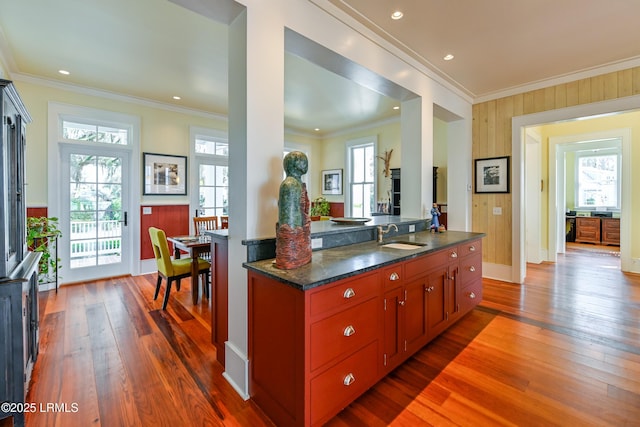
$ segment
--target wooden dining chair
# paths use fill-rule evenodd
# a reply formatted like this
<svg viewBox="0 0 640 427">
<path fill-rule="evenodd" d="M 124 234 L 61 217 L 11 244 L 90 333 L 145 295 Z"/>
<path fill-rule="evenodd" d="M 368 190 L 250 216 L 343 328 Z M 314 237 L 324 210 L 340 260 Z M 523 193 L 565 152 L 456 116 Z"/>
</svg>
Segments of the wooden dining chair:
<svg viewBox="0 0 640 427">
<path fill-rule="evenodd" d="M 162 306 L 165 311 L 168 301 L 172 282 L 176 281 L 177 290 L 180 290 L 180 280 L 184 278 L 191 277 L 191 268 L 192 258 L 171 259 L 170 253 L 165 231 L 154 227 L 149 227 L 149 232 L 158 269 L 158 275 L 156 288 L 153 300 L 157 299 L 161 287 L 162 277 L 167 280 L 166 288 Z M 198 258 L 198 271 L 203 277 L 203 282 L 205 285 L 205 293 L 208 295 L 209 279 L 211 268 L 211 264 L 206 260 Z M 192 286 L 198 286 L 198 283 L 192 283 Z"/>
<path fill-rule="evenodd" d="M 201 228 L 203 225 L 206 230 L 218 230 L 218 216 L 202 216 L 200 217 L 193 217 L 193 220 L 195 228 L 195 234 L 199 236 Z"/>
<path fill-rule="evenodd" d="M 222 216 L 220 217 L 221 223 L 221 229 L 228 229 L 228 216 Z"/>
</svg>

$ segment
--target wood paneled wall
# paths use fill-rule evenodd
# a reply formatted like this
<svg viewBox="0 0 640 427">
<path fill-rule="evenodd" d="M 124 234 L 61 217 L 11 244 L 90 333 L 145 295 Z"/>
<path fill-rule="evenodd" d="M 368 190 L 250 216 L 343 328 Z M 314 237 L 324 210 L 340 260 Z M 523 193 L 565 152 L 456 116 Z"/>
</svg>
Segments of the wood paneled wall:
<svg viewBox="0 0 640 427">
<path fill-rule="evenodd" d="M 472 152 L 473 159 L 512 155 L 512 118 L 518 116 L 585 104 L 631 96 L 640 94 L 640 66 L 629 69 L 575 81 L 473 105 Z M 512 194 L 474 194 L 472 198 L 472 231 L 487 233 L 487 237 L 483 241 L 483 261 L 496 264 L 511 265 L 512 237 Z M 493 215 L 493 207 L 502 207 L 502 215 Z"/>
<path fill-rule="evenodd" d="M 167 236 L 189 235 L 191 217 L 188 205 L 157 205 L 149 206 L 140 206 L 140 228 L 141 250 L 140 259 L 142 260 L 154 258 L 153 247 L 152 249 L 148 228 L 153 226 L 164 230 Z M 145 208 L 151 208 L 151 213 L 147 214 L 143 213 Z"/>
</svg>

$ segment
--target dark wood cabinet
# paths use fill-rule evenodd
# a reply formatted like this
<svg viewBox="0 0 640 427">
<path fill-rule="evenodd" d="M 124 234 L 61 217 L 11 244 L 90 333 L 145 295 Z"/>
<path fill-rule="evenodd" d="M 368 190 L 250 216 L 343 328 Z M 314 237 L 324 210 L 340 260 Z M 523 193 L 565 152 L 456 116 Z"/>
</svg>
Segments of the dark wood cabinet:
<svg viewBox="0 0 640 427">
<path fill-rule="evenodd" d="M 600 244 L 601 240 L 601 228 L 600 230 L 601 223 L 600 218 L 596 217 L 576 217 L 576 235 L 575 242 L 588 243 L 593 243 Z"/>
<path fill-rule="evenodd" d="M 392 168 L 391 171 L 392 190 L 391 199 L 392 206 L 391 207 L 391 215 L 400 215 L 401 213 L 400 205 L 401 193 L 401 182 L 400 178 L 401 172 L 400 168 Z"/>
<path fill-rule="evenodd" d="M 605 245 L 620 245 L 620 218 L 601 218 L 601 243 Z"/>
<path fill-rule="evenodd" d="M 620 218 L 576 217 L 576 231 L 575 242 L 600 244 L 609 245 L 620 245 Z"/>
<path fill-rule="evenodd" d="M 26 125 L 31 119 L 11 82 L 0 78 L 0 102 L 2 118 L 2 126 L 0 158 L 0 341 L 0 403 L 8 402 L 16 404 L 24 402 L 34 364 L 38 354 L 38 290 L 37 269 L 41 253 L 35 254 L 27 251 L 26 240 L 25 161 Z M 0 411 L 0 420 L 11 417 L 14 426 L 24 426 L 24 411 Z"/>
</svg>

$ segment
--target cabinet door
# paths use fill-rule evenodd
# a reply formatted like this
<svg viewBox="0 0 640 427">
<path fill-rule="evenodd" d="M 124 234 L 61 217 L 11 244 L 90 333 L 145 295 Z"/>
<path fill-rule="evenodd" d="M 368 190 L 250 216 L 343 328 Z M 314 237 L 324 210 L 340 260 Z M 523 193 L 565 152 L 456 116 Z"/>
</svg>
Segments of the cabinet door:
<svg viewBox="0 0 640 427">
<path fill-rule="evenodd" d="M 425 292 L 427 288 L 427 277 L 422 277 L 407 283 L 405 287 L 405 302 L 404 307 L 405 322 L 404 326 L 405 338 L 405 351 L 411 353 L 426 344 L 428 327 L 427 324 L 427 293 Z"/>
<path fill-rule="evenodd" d="M 398 287 L 388 291 L 384 295 L 384 343 L 383 366 L 386 371 L 391 370 L 401 362 L 404 348 L 402 333 L 402 304 L 404 304 L 404 291 L 402 287 Z"/>
<path fill-rule="evenodd" d="M 442 332 L 448 326 L 448 308 L 447 304 L 448 300 L 448 281 L 449 268 L 445 266 L 439 268 L 431 273 L 428 277 L 427 286 L 425 290 L 427 295 L 427 311 L 426 315 L 429 339 L 433 338 Z"/>
</svg>

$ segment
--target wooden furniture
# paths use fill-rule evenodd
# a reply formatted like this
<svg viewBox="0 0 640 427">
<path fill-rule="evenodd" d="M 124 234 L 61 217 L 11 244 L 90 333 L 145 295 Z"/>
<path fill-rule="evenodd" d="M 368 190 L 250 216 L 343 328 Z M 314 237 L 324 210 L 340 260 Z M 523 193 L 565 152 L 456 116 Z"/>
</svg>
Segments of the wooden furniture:
<svg viewBox="0 0 640 427">
<path fill-rule="evenodd" d="M 392 191 L 391 198 L 391 215 L 400 215 L 401 186 L 401 182 L 400 180 L 401 176 L 401 172 L 400 168 L 392 168 L 391 171 Z"/>
<path fill-rule="evenodd" d="M 586 243 L 591 243 L 600 244 L 601 240 L 601 222 L 599 217 L 576 217 L 576 235 L 575 242 Z"/>
<path fill-rule="evenodd" d="M 478 239 L 379 268 L 303 291 L 254 270 L 249 269 L 249 337 L 250 383 L 252 398 L 278 426 L 321 426 L 383 377 L 477 305 L 482 297 L 482 266 L 481 243 Z"/>
<path fill-rule="evenodd" d="M 211 320 L 211 326 L 212 342 L 216 348 L 216 359 L 225 367 L 225 344 L 228 339 L 228 245 L 227 236 L 220 233 L 212 233 L 211 238 L 212 282 L 211 286 L 212 290 L 211 305 L 212 305 Z"/>
<path fill-rule="evenodd" d="M 25 147 L 26 141 L 26 124 L 32 121 L 12 82 L 0 79 L 0 112 L 2 116 L 2 131 L 0 135 L 0 279 L 0 347 L 0 403 L 10 402 L 16 405 L 24 403 L 33 367 L 38 355 L 39 337 L 38 287 L 37 270 L 41 254 L 28 252 L 26 242 Z M 24 426 L 24 411 L 14 406 L 0 410 L 0 420 L 12 418 L 13 426 Z"/>
<path fill-rule="evenodd" d="M 620 218 L 601 218 L 601 243 L 605 245 L 620 245 Z"/>
<path fill-rule="evenodd" d="M 204 256 L 210 256 L 210 240 L 209 236 L 174 236 L 166 239 L 171 242 L 174 248 L 174 260 L 181 260 L 181 251 L 188 253 L 190 255 L 191 265 L 192 293 L 192 301 L 194 305 L 198 303 L 198 276 L 204 272 L 199 268 Z M 209 281 L 205 281 L 204 284 L 203 292 L 206 297 L 209 297 Z M 211 271 L 211 266 L 208 271 L 207 279 L 209 279 Z M 211 265 L 210 259 L 204 261 L 208 261 Z"/>
<path fill-rule="evenodd" d="M 218 230 L 218 216 L 203 216 L 201 217 L 193 217 L 194 226 L 196 235 L 200 235 L 200 232 L 203 227 L 205 231 L 206 230 Z"/>
<path fill-rule="evenodd" d="M 609 245 L 620 245 L 620 219 L 607 217 L 606 218 L 594 217 L 576 217 L 576 233 L 575 242 L 600 244 Z"/>
<path fill-rule="evenodd" d="M 220 225 L 220 229 L 228 229 L 228 220 L 229 220 L 228 216 L 221 216 L 220 219 L 221 223 Z"/>
<path fill-rule="evenodd" d="M 162 310 L 166 309 L 170 293 L 172 281 L 177 281 L 177 289 L 180 290 L 180 281 L 182 278 L 191 277 L 192 283 L 192 293 L 193 305 L 197 304 L 198 296 L 198 275 L 202 273 L 205 285 L 205 293 L 210 283 L 208 279 L 211 266 L 210 263 L 198 257 L 196 248 L 203 248 L 208 251 L 209 249 L 209 242 L 204 242 L 197 237 L 191 241 L 182 241 L 183 238 L 171 238 L 172 243 L 176 246 L 176 254 L 178 259 L 171 259 L 166 235 L 163 230 L 158 229 L 150 226 L 149 231 L 158 269 L 158 275 L 154 299 L 157 299 L 163 277 L 167 280 L 165 295 L 163 301 Z M 179 244 L 188 250 L 191 243 L 194 244 L 190 247 L 192 254 L 192 258 L 187 258 L 179 259 L 179 252 L 177 245 Z"/>
</svg>

